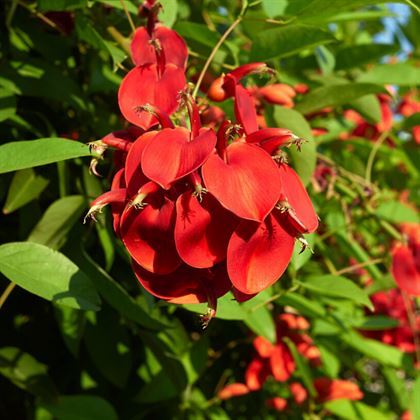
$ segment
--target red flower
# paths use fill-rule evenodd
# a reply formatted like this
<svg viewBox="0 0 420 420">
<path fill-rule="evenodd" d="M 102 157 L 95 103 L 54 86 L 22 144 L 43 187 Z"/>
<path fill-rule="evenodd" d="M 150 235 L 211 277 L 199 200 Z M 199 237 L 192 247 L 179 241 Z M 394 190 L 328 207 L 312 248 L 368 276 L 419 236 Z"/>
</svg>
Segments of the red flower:
<svg viewBox="0 0 420 420">
<path fill-rule="evenodd" d="M 314 385 L 318 395 L 317 400 L 322 403 L 338 399 L 359 400 L 363 398 L 363 394 L 358 385 L 352 382 L 344 380 L 339 380 L 327 378 L 318 378 L 314 380 Z"/>
<path fill-rule="evenodd" d="M 266 405 L 270 408 L 272 408 L 276 410 L 277 411 L 284 411 L 287 407 L 287 400 L 283 398 L 279 397 L 275 397 L 266 401 Z"/>
</svg>

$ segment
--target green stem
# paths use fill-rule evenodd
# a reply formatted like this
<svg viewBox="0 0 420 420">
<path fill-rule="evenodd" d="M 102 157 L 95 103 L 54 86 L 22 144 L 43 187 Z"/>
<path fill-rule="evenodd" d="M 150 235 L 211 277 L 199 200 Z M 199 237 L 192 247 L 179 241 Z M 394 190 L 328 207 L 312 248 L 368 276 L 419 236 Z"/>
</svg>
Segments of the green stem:
<svg viewBox="0 0 420 420">
<path fill-rule="evenodd" d="M 373 146 L 369 156 L 366 168 L 366 172 L 365 177 L 366 182 L 370 184 L 371 183 L 371 179 L 372 171 L 374 160 L 379 149 L 383 143 L 387 138 L 390 132 L 386 131 L 382 133 Z"/>
</svg>

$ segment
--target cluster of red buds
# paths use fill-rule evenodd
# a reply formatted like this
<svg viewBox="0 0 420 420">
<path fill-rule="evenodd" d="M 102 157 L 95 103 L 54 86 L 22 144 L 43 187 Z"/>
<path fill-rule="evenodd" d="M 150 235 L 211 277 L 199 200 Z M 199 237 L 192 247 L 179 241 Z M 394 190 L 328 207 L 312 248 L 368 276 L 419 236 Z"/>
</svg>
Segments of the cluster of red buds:
<svg viewBox="0 0 420 420">
<path fill-rule="evenodd" d="M 126 130 L 112 133 L 92 144 L 96 151 L 102 153 L 109 147 L 119 150 L 115 156 L 116 171 L 110 190 L 93 201 L 88 216 L 93 216 L 106 205 L 111 204 L 115 232 L 121 239 L 132 258 L 134 272 L 144 288 L 156 297 L 175 303 L 189 303 L 208 302 L 210 319 L 214 314 L 218 297 L 231 290 L 239 301 L 249 299 L 278 280 L 289 265 L 296 238 L 305 246 L 304 234 L 317 230 L 318 219 L 310 199 L 297 174 L 286 162 L 286 156 L 280 147 L 301 146 L 302 140 L 285 128 L 259 128 L 255 104 L 250 93 L 240 82 L 246 75 L 270 71 L 264 63 L 254 63 L 241 66 L 218 79 L 218 100 L 234 100 L 235 123 L 224 119 L 215 131 L 215 123 L 205 127 L 185 75 L 188 51 L 185 42 L 175 31 L 160 24 L 157 20 L 158 7 L 149 1 L 147 26 L 136 29 L 131 44 L 132 59 L 135 65 L 122 80 L 118 95 L 119 107 L 126 120 L 133 125 Z"/>
</svg>

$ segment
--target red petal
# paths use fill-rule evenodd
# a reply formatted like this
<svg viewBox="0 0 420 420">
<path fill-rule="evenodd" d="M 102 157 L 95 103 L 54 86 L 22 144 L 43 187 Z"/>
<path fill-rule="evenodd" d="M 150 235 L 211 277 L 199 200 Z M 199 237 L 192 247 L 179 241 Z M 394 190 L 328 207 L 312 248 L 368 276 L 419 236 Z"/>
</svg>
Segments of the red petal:
<svg viewBox="0 0 420 420">
<path fill-rule="evenodd" d="M 188 265 L 198 268 L 205 268 L 210 267 L 226 258 L 227 248 L 230 237 L 237 224 L 237 218 L 231 213 L 226 210 L 209 194 L 204 195 L 202 203 L 190 192 L 186 192 L 177 198 L 176 207 L 177 215 L 175 227 L 175 240 L 177 249 L 180 256 Z"/>
<path fill-rule="evenodd" d="M 175 221 L 175 206 L 174 202 L 164 197 L 158 192 L 147 197 L 148 204 L 143 210 L 138 211 L 133 208 L 128 208 L 124 213 L 122 217 L 120 230 L 122 239 L 130 254 L 136 262 L 149 271 L 154 273 L 165 274 L 173 272 L 182 263 L 177 253 L 173 236 Z"/>
<path fill-rule="evenodd" d="M 235 107 L 234 105 L 235 116 L 238 121 L 243 127 L 246 134 L 250 134 L 258 130 L 258 125 L 256 109 L 254 100 L 250 93 L 242 85 L 238 84 L 235 87 Z"/>
<path fill-rule="evenodd" d="M 179 127 L 174 129 L 165 129 L 159 132 L 152 142 L 145 146 L 142 157 L 142 168 L 146 176 L 160 185 L 167 190 L 173 182 L 189 174 L 197 169 L 207 160 L 214 148 L 216 143 L 216 136 L 213 130 L 206 128 L 200 129 L 200 133 L 195 139 L 190 139 L 191 133 L 187 129 Z"/>
<path fill-rule="evenodd" d="M 157 119 L 149 113 L 136 110 L 138 106 L 149 104 L 168 114 L 174 113 L 178 106 L 177 94 L 185 87 L 185 75 L 182 69 L 172 64 L 167 64 L 162 75 L 159 76 L 156 64 L 149 64 L 133 68 L 124 78 L 119 89 L 118 98 L 120 109 L 124 117 L 130 122 L 142 128 L 147 129 L 157 123 Z"/>
<path fill-rule="evenodd" d="M 242 143 L 234 143 L 225 148 L 225 161 L 215 154 L 211 155 L 202 168 L 202 174 L 206 188 L 212 193 L 223 206 L 242 218 L 251 220 L 262 221 L 274 207 L 277 202 L 281 192 L 281 183 L 277 167 L 270 156 L 258 146 Z"/>
<path fill-rule="evenodd" d="M 291 210 L 286 213 L 289 223 L 300 233 L 307 233 L 314 232 L 318 227 L 318 218 L 313 206 L 310 198 L 306 190 L 299 177 L 292 168 L 285 164 L 281 164 L 279 170 L 283 191 L 280 197 L 280 201 L 287 201 L 291 207 Z"/>
<path fill-rule="evenodd" d="M 113 217 L 113 227 L 115 232 L 119 237 L 119 228 L 121 216 L 125 206 L 125 201 L 122 203 L 115 203 L 111 204 L 112 213 Z M 124 173 L 124 168 L 122 168 L 118 171 L 117 171 L 113 178 L 111 186 L 111 191 L 117 190 L 125 188 Z"/>
<path fill-rule="evenodd" d="M 246 385 L 241 383 L 233 383 L 226 386 L 218 393 L 218 397 L 223 400 L 229 399 L 233 397 L 248 394 L 250 391 Z"/>
<path fill-rule="evenodd" d="M 272 372 L 275 379 L 281 382 L 287 381 L 295 370 L 295 363 L 293 358 L 287 346 L 283 343 L 278 343 L 275 347 L 270 358 L 270 363 Z"/>
<path fill-rule="evenodd" d="M 299 405 L 306 401 L 308 394 L 307 390 L 298 382 L 294 382 L 290 384 L 290 390 L 293 396 L 295 403 Z"/>
<path fill-rule="evenodd" d="M 276 410 L 277 411 L 282 411 L 286 409 L 288 404 L 286 399 L 279 397 L 275 397 L 270 399 L 269 398 L 266 402 L 266 405 L 270 408 L 272 408 Z"/>
<path fill-rule="evenodd" d="M 323 402 L 339 399 L 359 400 L 363 398 L 363 394 L 359 388 L 358 385 L 352 382 L 344 380 L 333 380 L 325 377 L 314 379 L 314 385 L 316 390 L 318 394 L 318 401 Z"/>
<path fill-rule="evenodd" d="M 243 293 L 250 294 L 257 293 L 270 286 L 278 280 L 287 267 L 292 256 L 294 245 L 294 238 L 287 233 L 279 223 L 278 218 L 271 213 L 264 222 L 259 224 L 254 222 L 246 221 L 241 222 L 233 234 L 229 243 L 227 256 L 229 276 L 234 286 Z"/>
<path fill-rule="evenodd" d="M 416 296 L 420 296 L 420 274 L 417 270 L 413 253 L 409 247 L 401 244 L 399 244 L 394 247 L 392 254 L 392 273 L 398 287 L 410 295 Z"/>
<path fill-rule="evenodd" d="M 201 270 L 192 268 L 184 264 L 179 267 L 175 272 L 165 275 L 154 274 L 147 271 L 133 261 L 133 267 L 135 274 L 142 285 L 148 292 L 157 297 L 178 304 L 191 304 L 211 301 L 212 298 L 217 298 L 224 295 L 230 289 L 231 285 L 227 275 L 225 265 L 221 264 L 216 266 L 211 270 Z"/>
<path fill-rule="evenodd" d="M 158 132 L 156 131 L 151 131 L 145 133 L 138 138 L 132 145 L 127 155 L 125 166 L 125 179 L 127 187 L 127 193 L 128 197 L 134 196 L 138 191 L 142 185 L 149 181 L 147 177 L 144 174 L 141 167 L 141 162 L 143 151 L 147 144 L 155 137 Z"/>
<path fill-rule="evenodd" d="M 255 357 L 248 366 L 245 375 L 245 379 L 247 387 L 252 391 L 258 390 L 262 388 L 269 374 L 268 366 L 265 360 L 258 357 Z"/>
<path fill-rule="evenodd" d="M 158 41 L 164 53 L 166 64 L 173 64 L 181 68 L 185 68 L 188 56 L 188 50 L 185 41 L 173 30 L 164 26 L 160 26 L 155 29 L 152 36 Z M 140 27 L 135 31 L 131 45 L 132 58 L 136 66 L 152 63 L 156 63 L 156 50 L 150 42 L 151 39 L 145 27 Z"/>
<path fill-rule="evenodd" d="M 279 128 L 264 128 L 257 131 L 247 136 L 246 139 L 247 143 L 257 143 L 265 150 L 270 154 L 271 154 L 275 151 L 280 147 L 289 143 L 292 139 L 292 134 L 290 130 Z"/>
<path fill-rule="evenodd" d="M 262 336 L 259 336 L 254 339 L 253 343 L 254 347 L 258 353 L 262 358 L 266 358 L 270 357 L 274 349 L 274 348 L 273 344 L 272 344 Z"/>
</svg>

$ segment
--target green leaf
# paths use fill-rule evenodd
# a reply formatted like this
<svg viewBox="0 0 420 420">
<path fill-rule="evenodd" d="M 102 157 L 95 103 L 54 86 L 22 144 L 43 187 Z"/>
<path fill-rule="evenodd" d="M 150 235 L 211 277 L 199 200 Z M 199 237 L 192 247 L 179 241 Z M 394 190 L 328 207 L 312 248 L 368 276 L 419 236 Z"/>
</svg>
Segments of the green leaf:
<svg viewBox="0 0 420 420">
<path fill-rule="evenodd" d="M 411 392 L 411 410 L 413 414 L 414 419 L 418 420 L 419 418 L 420 420 L 420 400 L 418 396 L 420 395 L 420 376 L 417 376 L 416 381 L 415 379 L 414 385 Z"/>
<path fill-rule="evenodd" d="M 400 375 L 398 370 L 388 367 L 383 367 L 382 370 L 383 375 L 391 395 L 392 400 L 398 405 L 401 411 L 409 409 L 409 395 L 406 384 L 404 378 Z"/>
<path fill-rule="evenodd" d="M 176 20 L 178 9 L 178 5 L 177 0 L 159 0 L 160 4 L 162 5 L 162 9 L 160 13 L 159 14 L 159 19 L 163 24 L 164 25 L 168 27 L 172 27 Z"/>
<path fill-rule="evenodd" d="M 305 140 L 300 151 L 295 147 L 291 147 L 288 151 L 292 156 L 294 167 L 298 173 L 304 185 L 308 184 L 315 168 L 316 164 L 316 145 L 309 125 L 305 118 L 296 110 L 277 106 L 274 109 L 273 117 L 277 126 L 289 129 L 295 134 Z"/>
<path fill-rule="evenodd" d="M 115 310 L 129 319 L 150 330 L 160 330 L 168 326 L 158 320 L 153 318 L 149 313 L 126 292 L 124 288 L 120 285 L 107 273 L 101 268 L 85 253 L 72 247 L 71 257 L 83 270 L 90 278 L 101 295 Z"/>
<path fill-rule="evenodd" d="M 297 368 L 297 370 L 301 376 L 302 380 L 309 392 L 312 397 L 314 397 L 318 394 L 313 384 L 313 381 L 311 371 L 309 367 L 307 359 L 304 359 L 298 351 L 295 344 L 290 338 L 286 337 L 284 340 L 289 348 L 295 361 Z"/>
<path fill-rule="evenodd" d="M 376 316 L 371 316 L 364 319 L 363 322 L 357 325 L 357 328 L 363 330 L 381 330 L 393 328 L 397 327 L 399 324 L 397 320 L 393 318 L 385 316 L 380 315 Z"/>
<path fill-rule="evenodd" d="M 69 232 L 81 215 L 86 206 L 85 200 L 83 196 L 75 195 L 61 198 L 52 203 L 47 209 L 28 237 L 28 241 L 42 244 L 47 246 L 52 249 L 59 250 L 64 244 Z"/>
<path fill-rule="evenodd" d="M 113 406 L 107 401 L 101 397 L 90 395 L 65 395 L 60 397 L 56 403 L 42 403 L 41 406 L 47 410 L 58 420 L 118 420 L 117 414 Z"/>
<path fill-rule="evenodd" d="M 44 165 L 64 160 L 90 155 L 89 147 L 85 144 L 70 140 L 59 138 L 44 138 L 35 140 L 11 142 L 0 146 L 0 174 L 17 170 Z"/>
<path fill-rule="evenodd" d="M 390 420 L 395 417 L 390 413 L 387 414 L 379 410 L 361 402 L 350 401 L 343 399 L 338 400 L 330 401 L 325 404 L 326 409 L 340 418 L 351 420 Z"/>
<path fill-rule="evenodd" d="M 373 310 L 374 308 L 366 292 L 360 288 L 353 282 L 343 277 L 334 275 L 323 275 L 321 276 L 311 276 L 305 279 L 305 281 L 298 281 L 298 284 L 314 293 L 323 295 L 348 299 L 360 304 L 367 306 L 369 309 Z"/>
<path fill-rule="evenodd" d="M 353 331 L 349 331 L 341 335 L 340 339 L 348 345 L 363 354 L 373 359 L 386 366 L 389 366 L 401 369 L 402 368 L 409 368 L 413 365 L 409 355 L 403 352 L 397 348 L 372 339 L 368 339 Z"/>
<path fill-rule="evenodd" d="M 317 47 L 315 51 L 315 56 L 318 63 L 319 68 L 320 68 L 323 75 L 330 75 L 334 71 L 335 65 L 336 60 L 334 54 L 326 47 L 322 45 L 318 47 Z"/>
<path fill-rule="evenodd" d="M 3 214 L 9 214 L 22 207 L 38 197 L 45 189 L 49 185 L 49 180 L 38 175 L 30 168 L 28 168 L 15 173 L 11 183 L 3 210 Z"/>
<path fill-rule="evenodd" d="M 350 83 L 348 84 L 327 85 L 317 88 L 305 95 L 301 102 L 299 102 L 295 108 L 298 111 L 304 114 L 309 114 L 329 106 L 333 106 L 342 105 L 369 94 L 376 93 L 387 93 L 384 87 L 377 84 L 369 83 Z"/>
<path fill-rule="evenodd" d="M 326 312 L 324 307 L 319 303 L 313 300 L 311 300 L 298 293 L 289 292 L 284 295 L 280 297 L 275 302 L 284 306 L 290 306 L 294 308 L 303 315 L 316 318 L 325 316 Z"/>
<path fill-rule="evenodd" d="M 289 56 L 297 53 L 303 50 L 311 49 L 319 45 L 337 41 L 330 32 L 319 28 L 303 25 L 291 25 L 283 27 L 266 30 L 259 33 L 256 37 L 252 45 L 250 61 L 262 61 L 274 58 Z"/>
<path fill-rule="evenodd" d="M 86 320 L 84 312 L 79 310 L 64 306 L 56 305 L 54 309 L 57 322 L 64 341 L 70 352 L 76 357 L 78 358 L 81 339 L 83 335 Z"/>
<path fill-rule="evenodd" d="M 195 41 L 203 45 L 213 48 L 218 41 L 221 36 L 216 32 L 212 31 L 205 25 L 193 22 L 182 21 L 184 22 L 177 22 L 174 28 L 182 37 Z"/>
<path fill-rule="evenodd" d="M 87 0 L 38 0 L 38 6 L 41 11 L 58 11 L 73 10 L 78 8 L 82 8 L 87 6 Z"/>
<path fill-rule="evenodd" d="M 418 223 L 419 221 L 418 213 L 413 209 L 398 201 L 387 201 L 382 203 L 381 203 L 375 211 L 375 214 L 379 217 L 394 223 L 400 223 L 409 222 Z"/>
<path fill-rule="evenodd" d="M 341 48 L 336 53 L 336 70 L 345 70 L 371 63 L 376 63 L 382 57 L 386 55 L 393 54 L 398 51 L 399 47 L 395 45 L 374 43 L 376 44 L 351 45 Z"/>
<path fill-rule="evenodd" d="M 365 83 L 375 83 L 384 85 L 389 84 L 394 84 L 402 86 L 415 86 L 419 83 L 420 77 L 420 69 L 408 63 L 397 63 L 395 64 L 390 64 L 376 65 L 374 68 L 360 76 L 357 81 Z"/>
<path fill-rule="evenodd" d="M 120 388 L 124 388 L 126 384 L 130 374 L 132 366 L 132 356 L 131 347 L 127 330 L 121 323 L 119 316 L 108 308 L 105 308 L 97 313 L 87 313 L 86 331 L 84 338 L 87 350 L 93 363 L 105 378 L 114 385 Z"/>
<path fill-rule="evenodd" d="M 305 235 L 305 239 L 306 239 L 309 245 L 310 249 L 307 249 L 302 253 L 302 246 L 297 240 L 295 243 L 294 249 L 291 261 L 291 265 L 293 269 L 297 271 L 305 265 L 307 261 L 311 258 L 313 254 L 310 250 L 311 249 L 314 250 L 315 244 L 315 233 L 311 234 Z"/>
<path fill-rule="evenodd" d="M 71 261 L 64 255 L 43 245 L 29 242 L 15 242 L 5 244 L 0 246 L 0 271 L 11 281 L 28 291 L 45 299 L 77 309 L 92 310 L 99 310 L 100 300 L 88 277 Z"/>
<path fill-rule="evenodd" d="M 5 88 L 0 88 L 0 122 L 4 121 L 16 114 L 16 97 L 12 92 Z"/>
<path fill-rule="evenodd" d="M 282 16 L 285 14 L 289 1 L 290 0 L 262 0 L 262 6 L 265 12 L 269 18 L 273 18 L 278 16 Z"/>
<path fill-rule="evenodd" d="M 47 373 L 47 366 L 41 363 L 29 354 L 15 347 L 4 347 L 0 349 L 0 374 L 10 380 L 14 385 L 35 395 L 43 399 L 50 400 L 54 399 L 57 394 L 55 387 L 51 379 Z"/>
<path fill-rule="evenodd" d="M 311 20 L 320 17 L 324 19 L 329 16 L 330 16 L 357 8 L 361 7 L 366 6 L 366 0 L 311 0 L 306 2 L 306 6 L 301 9 L 297 14 L 300 19 Z M 370 0 L 369 5 L 379 4 L 388 2 L 386 0 Z"/>
<path fill-rule="evenodd" d="M 376 95 L 367 95 L 357 99 L 349 103 L 349 107 L 355 110 L 363 116 L 369 123 L 374 124 L 378 123 L 382 117 L 380 104 L 379 100 Z"/>
</svg>

